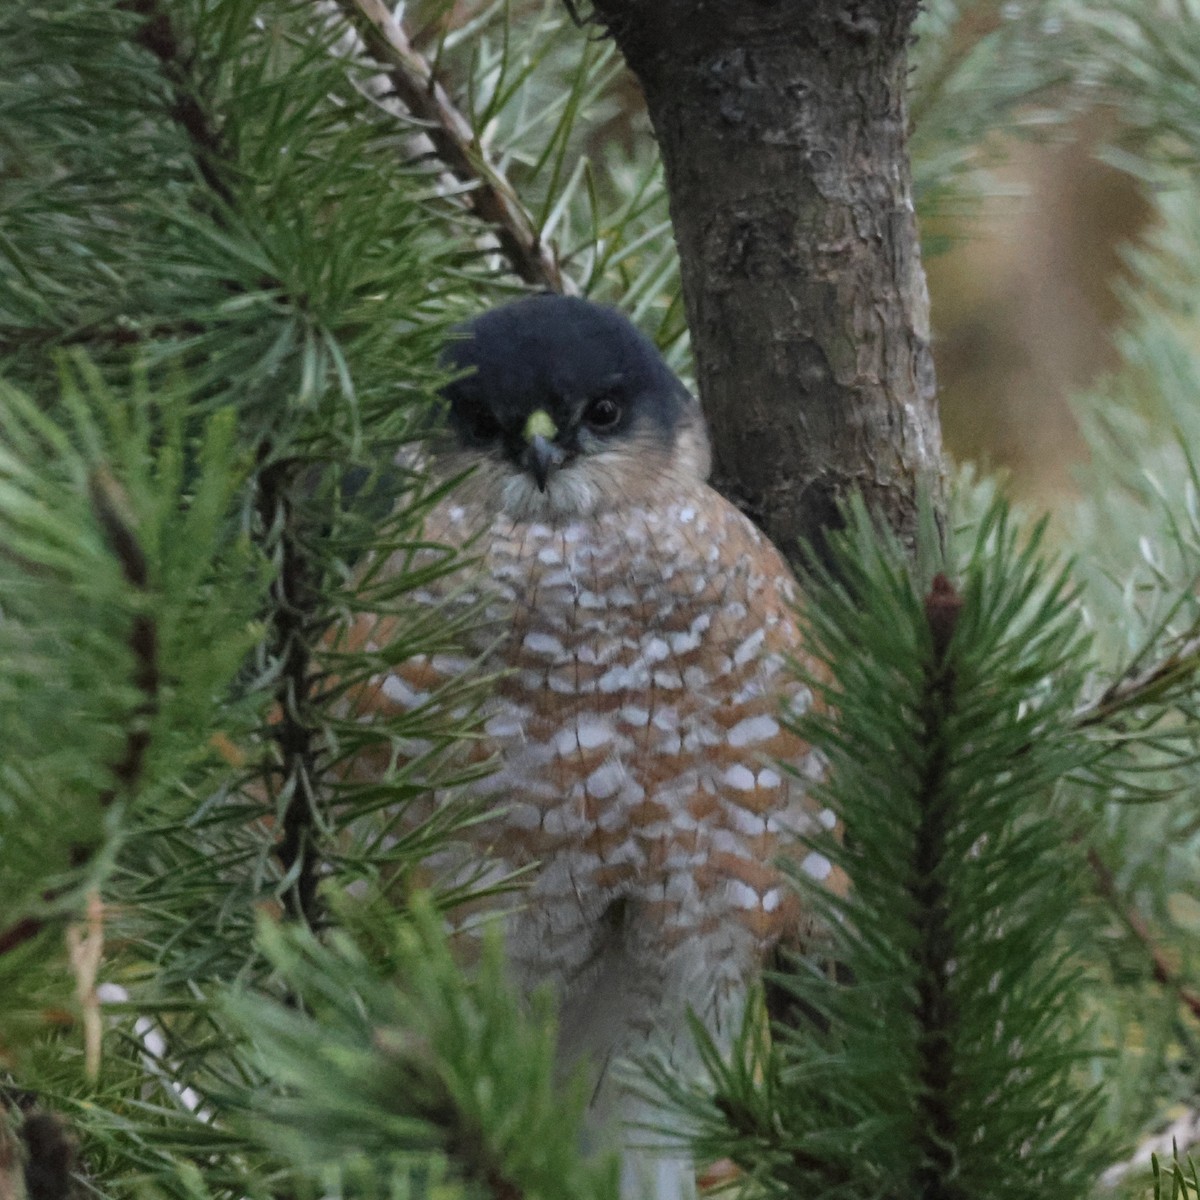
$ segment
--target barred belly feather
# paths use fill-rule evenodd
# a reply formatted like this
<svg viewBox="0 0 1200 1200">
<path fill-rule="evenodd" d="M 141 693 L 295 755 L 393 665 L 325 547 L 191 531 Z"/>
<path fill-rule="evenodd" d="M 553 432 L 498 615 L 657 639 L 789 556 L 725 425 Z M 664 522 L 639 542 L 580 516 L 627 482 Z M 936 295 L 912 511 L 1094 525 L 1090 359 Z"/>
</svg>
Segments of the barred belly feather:
<svg viewBox="0 0 1200 1200">
<path fill-rule="evenodd" d="M 498 769 L 479 785 L 495 800 L 495 816 L 471 829 L 472 840 L 430 864 L 445 876 L 489 858 L 504 872 L 531 868 L 533 881 L 506 917 L 510 959 L 520 987 L 552 984 L 560 997 L 563 1059 L 588 1057 L 602 1068 L 615 1056 L 641 1053 L 653 1046 L 682 1055 L 689 1006 L 720 1036 L 739 1015 L 744 991 L 775 939 L 801 922 L 796 900 L 773 863 L 821 816 L 805 797 L 803 782 L 820 774 L 820 757 L 783 723 L 812 701 L 786 660 L 803 652 L 791 573 L 774 549 L 742 515 L 706 485 L 697 483 L 692 492 L 556 525 L 497 517 L 484 537 L 480 574 L 492 582 L 485 623 L 470 633 L 467 651 L 500 675 L 483 717 L 484 741 L 475 754 L 495 757 Z M 463 668 L 467 659 L 417 659 L 373 679 L 368 706 L 385 718 Z M 479 532 L 480 513 L 450 499 L 432 514 L 425 533 L 433 541 L 462 545 Z M 452 578 L 420 595 L 427 603 L 444 603 L 462 581 Z M 807 870 L 821 878 L 830 866 L 817 855 L 801 856 Z M 364 626 L 358 637 L 380 643 L 388 630 Z"/>
</svg>

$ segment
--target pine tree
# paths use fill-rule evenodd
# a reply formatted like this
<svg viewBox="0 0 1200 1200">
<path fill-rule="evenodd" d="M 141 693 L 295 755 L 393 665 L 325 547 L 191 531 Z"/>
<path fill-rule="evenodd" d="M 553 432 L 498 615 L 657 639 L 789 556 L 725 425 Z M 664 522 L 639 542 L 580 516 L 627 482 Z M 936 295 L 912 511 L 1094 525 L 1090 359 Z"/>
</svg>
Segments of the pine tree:
<svg viewBox="0 0 1200 1200">
<path fill-rule="evenodd" d="M 437 497 L 419 469 L 419 447 L 444 376 L 437 356 L 456 319 L 525 288 L 569 289 L 622 305 L 686 375 L 691 367 L 662 172 L 615 43 L 578 28 L 571 5 L 412 5 L 403 22 L 372 0 L 70 0 L 0 11 L 0 1065 L 0 1195 L 614 1197 L 614 1164 L 581 1153 L 584 1094 L 552 1076 L 553 1012 L 548 996 L 524 1006 L 507 988 L 497 943 L 468 971 L 448 951 L 437 912 L 464 897 L 416 890 L 415 867 L 473 811 L 465 802 L 395 837 L 404 804 L 463 781 L 456 753 L 487 682 L 439 697 L 396 728 L 365 727 L 339 714 L 338 698 L 381 664 L 377 654 L 340 651 L 324 634 L 355 611 L 396 612 L 406 633 L 391 655 L 452 647 L 457 632 L 420 617 L 408 594 L 459 561 L 448 551 L 384 586 L 363 569 L 370 553 L 422 548 L 421 515 Z M 912 87 L 914 187 L 929 253 L 986 184 L 990 134 L 1044 127 L 1101 100 L 1121 113 L 1119 158 L 1161 195 L 1162 228 L 1133 258 L 1122 370 L 1082 406 L 1092 427 L 1092 477 L 1068 538 L 1075 561 L 1054 566 L 1042 532 L 969 477 L 904 549 L 859 508 L 829 570 L 814 567 L 805 612 L 830 678 L 811 681 L 830 706 L 804 725 L 832 763 L 825 789 L 847 832 L 810 848 L 843 865 L 854 886 L 845 898 L 812 893 L 831 930 L 821 960 L 784 958 L 729 1060 L 704 1043 L 706 1077 L 680 1077 L 661 1061 L 631 1068 L 702 1161 L 732 1159 L 740 1195 L 1077 1196 L 1173 1102 L 1196 1103 L 1197 1065 L 1195 747 L 1200 483 L 1194 461 L 1196 213 L 1200 15 L 1191 4 L 935 2 L 921 16 Z M 396 761 L 382 783 L 353 783 L 346 764 L 370 752 Z M 405 762 L 391 748 L 418 736 L 432 749 Z"/>
</svg>

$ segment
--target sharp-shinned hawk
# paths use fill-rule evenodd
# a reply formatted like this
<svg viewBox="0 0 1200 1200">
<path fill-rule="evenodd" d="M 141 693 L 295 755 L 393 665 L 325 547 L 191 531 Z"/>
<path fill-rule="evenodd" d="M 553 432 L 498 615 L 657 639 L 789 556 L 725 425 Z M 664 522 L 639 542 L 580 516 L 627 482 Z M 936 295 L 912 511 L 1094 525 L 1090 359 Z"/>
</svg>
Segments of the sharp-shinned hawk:
<svg viewBox="0 0 1200 1200">
<path fill-rule="evenodd" d="M 439 476 L 466 476 L 428 516 L 425 538 L 458 547 L 471 541 L 481 560 L 476 577 L 451 576 L 417 594 L 422 603 L 481 606 L 484 619 L 468 635 L 463 655 L 421 657 L 376 675 L 356 705 L 378 719 L 414 708 L 465 669 L 500 671 L 484 713 L 478 757 L 494 756 L 498 767 L 481 785 L 494 799 L 494 814 L 462 834 L 464 859 L 492 861 L 501 872 L 529 872 L 524 894 L 507 898 L 506 937 L 514 975 L 523 988 L 551 983 L 559 996 L 562 1058 L 595 1063 L 599 1105 L 613 1120 L 634 1110 L 606 1067 L 613 1058 L 657 1048 L 686 1063 L 691 1040 L 685 1016 L 690 1007 L 721 1040 L 739 1020 L 746 992 L 774 943 L 801 927 L 805 915 L 774 861 L 787 852 L 818 880 L 830 874 L 830 862 L 800 845 L 796 836 L 836 820 L 805 798 L 805 781 L 820 774 L 820 757 L 785 724 L 812 699 L 788 659 L 805 660 L 792 573 L 766 537 L 706 483 L 710 451 L 700 408 L 651 344 L 618 312 L 583 300 L 544 295 L 517 301 L 476 318 L 446 352 L 458 376 L 445 390 L 452 443 L 434 453 Z M 679 1160 L 652 1167 L 656 1180 L 627 1183 L 632 1194 L 681 1195 Z M 393 620 L 362 617 L 347 634 L 360 646 L 379 647 L 396 634 Z"/>
</svg>

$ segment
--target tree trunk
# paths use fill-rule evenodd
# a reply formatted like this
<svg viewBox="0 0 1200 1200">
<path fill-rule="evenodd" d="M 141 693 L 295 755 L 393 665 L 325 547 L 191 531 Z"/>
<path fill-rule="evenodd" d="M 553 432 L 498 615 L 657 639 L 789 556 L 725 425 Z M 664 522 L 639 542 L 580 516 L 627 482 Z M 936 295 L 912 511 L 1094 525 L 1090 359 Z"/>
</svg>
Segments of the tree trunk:
<svg viewBox="0 0 1200 1200">
<path fill-rule="evenodd" d="M 906 147 L 907 48 L 917 0 L 594 0 L 597 17 L 608 27 L 642 85 L 664 160 L 701 394 L 714 436 L 716 483 L 748 512 L 795 562 L 806 538 L 820 549 L 825 531 L 836 522 L 836 501 L 854 487 L 906 539 L 913 533 L 917 482 L 940 483 L 941 447 L 929 337 L 927 292 L 919 252 Z"/>
</svg>

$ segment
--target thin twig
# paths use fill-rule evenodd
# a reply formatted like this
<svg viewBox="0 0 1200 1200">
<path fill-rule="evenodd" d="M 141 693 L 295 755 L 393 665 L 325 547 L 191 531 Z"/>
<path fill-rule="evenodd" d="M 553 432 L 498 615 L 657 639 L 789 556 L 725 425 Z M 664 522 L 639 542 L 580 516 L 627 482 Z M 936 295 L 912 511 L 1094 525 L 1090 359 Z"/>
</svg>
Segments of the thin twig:
<svg viewBox="0 0 1200 1200">
<path fill-rule="evenodd" d="M 1145 919 L 1134 909 L 1126 904 L 1120 893 L 1112 872 L 1095 848 L 1088 848 L 1087 859 L 1095 877 L 1099 893 L 1146 951 L 1150 960 L 1154 979 L 1177 994 L 1180 1000 L 1196 1018 L 1200 1019 L 1200 993 L 1184 982 L 1156 941 Z"/>
<path fill-rule="evenodd" d="M 422 127 L 440 160 L 455 180 L 470 187 L 463 197 L 478 218 L 493 228 L 500 250 L 522 280 L 556 292 L 575 293 L 575 284 L 563 274 L 554 245 L 542 241 L 532 218 L 503 172 L 490 161 L 470 124 L 435 77 L 429 62 L 415 49 L 382 0 L 337 0 L 338 5 L 358 32 L 368 53 L 382 68 L 399 100 Z"/>
<path fill-rule="evenodd" d="M 1119 712 L 1156 698 L 1170 684 L 1200 670 L 1200 633 L 1185 640 L 1179 647 L 1151 666 L 1136 674 L 1128 673 L 1110 685 L 1101 696 L 1076 710 L 1075 721 L 1077 728 L 1086 728 L 1101 724 Z"/>
</svg>

